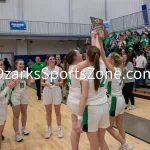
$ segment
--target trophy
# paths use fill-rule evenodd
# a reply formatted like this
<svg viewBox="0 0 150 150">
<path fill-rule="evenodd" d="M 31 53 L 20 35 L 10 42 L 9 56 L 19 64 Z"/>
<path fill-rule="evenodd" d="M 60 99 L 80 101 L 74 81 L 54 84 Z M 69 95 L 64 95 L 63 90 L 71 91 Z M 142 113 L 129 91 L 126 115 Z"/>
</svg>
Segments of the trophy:
<svg viewBox="0 0 150 150">
<path fill-rule="evenodd" d="M 90 30 L 96 30 L 97 32 L 104 31 L 104 35 L 105 37 L 109 37 L 108 31 L 106 29 L 105 25 L 103 24 L 103 20 L 98 18 L 90 17 L 92 25 L 92 29 Z"/>
</svg>

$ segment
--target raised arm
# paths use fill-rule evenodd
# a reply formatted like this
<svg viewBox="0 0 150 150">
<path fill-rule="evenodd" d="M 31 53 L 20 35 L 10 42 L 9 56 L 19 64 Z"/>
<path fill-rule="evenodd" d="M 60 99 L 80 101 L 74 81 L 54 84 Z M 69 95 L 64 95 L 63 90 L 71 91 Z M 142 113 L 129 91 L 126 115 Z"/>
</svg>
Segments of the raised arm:
<svg viewBox="0 0 150 150">
<path fill-rule="evenodd" d="M 98 34 L 96 37 L 96 46 L 100 49 L 100 53 L 103 60 L 108 70 L 112 71 L 113 73 L 115 71 L 114 67 L 111 65 L 106 57 L 105 52 L 103 46 L 102 39 L 104 35 L 104 32 L 100 32 L 98 37 Z"/>
<path fill-rule="evenodd" d="M 89 66 L 89 62 L 88 64 L 87 60 L 84 61 L 79 63 L 74 67 L 74 71 L 77 71 L 77 77 L 80 77 L 80 72 L 85 68 Z M 76 75 L 75 72 L 74 75 Z"/>
</svg>

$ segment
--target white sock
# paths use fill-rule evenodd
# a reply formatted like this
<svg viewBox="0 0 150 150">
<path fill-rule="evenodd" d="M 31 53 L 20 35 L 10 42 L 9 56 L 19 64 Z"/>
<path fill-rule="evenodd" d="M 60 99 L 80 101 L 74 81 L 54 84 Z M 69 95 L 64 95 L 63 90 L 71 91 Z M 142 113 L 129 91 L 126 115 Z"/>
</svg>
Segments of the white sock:
<svg viewBox="0 0 150 150">
<path fill-rule="evenodd" d="M 47 126 L 49 127 L 47 128 L 51 130 L 52 129 L 51 126 Z"/>
<path fill-rule="evenodd" d="M 61 129 L 61 126 L 56 127 L 59 129 Z"/>
</svg>

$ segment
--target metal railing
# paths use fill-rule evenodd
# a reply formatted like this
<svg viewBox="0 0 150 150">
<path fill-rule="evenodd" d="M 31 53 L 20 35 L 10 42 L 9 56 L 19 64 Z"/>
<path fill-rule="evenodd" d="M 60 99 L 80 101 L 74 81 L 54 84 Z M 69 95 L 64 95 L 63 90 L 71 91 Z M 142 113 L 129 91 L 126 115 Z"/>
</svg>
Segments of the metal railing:
<svg viewBox="0 0 150 150">
<path fill-rule="evenodd" d="M 86 24 L 70 23 L 52 22 L 33 21 L 24 21 L 26 24 L 26 30 L 11 30 L 10 27 L 10 21 L 12 20 L 0 19 L 0 34 L 17 35 L 15 34 L 20 35 L 45 35 L 64 36 L 85 36 L 90 35 L 91 26 L 90 24 Z"/>
<path fill-rule="evenodd" d="M 0 34 L 17 35 L 36 35 L 55 36 L 90 36 L 91 26 L 90 24 L 85 24 L 71 23 L 53 22 L 32 21 L 24 21 L 26 24 L 26 30 L 11 30 L 10 27 L 10 22 L 11 20 L 4 19 L 0 19 Z M 141 27 L 145 26 L 145 24 L 143 14 L 144 11 L 140 11 L 142 12 L 139 12 L 124 16 L 110 20 L 111 27 L 108 31 L 109 33 L 123 31 L 127 29 L 129 29 Z M 148 21 L 149 20 L 150 22 L 150 10 L 147 10 Z"/>
<path fill-rule="evenodd" d="M 138 12 L 124 16 L 117 18 L 113 19 L 109 22 L 111 22 L 111 27 L 110 32 L 112 32 L 115 31 L 113 32 L 122 31 L 128 29 L 137 28 L 145 26 L 144 18 L 143 13 L 147 13 L 148 19 L 150 22 L 150 10 L 147 10 L 147 12 L 145 11 Z"/>
</svg>

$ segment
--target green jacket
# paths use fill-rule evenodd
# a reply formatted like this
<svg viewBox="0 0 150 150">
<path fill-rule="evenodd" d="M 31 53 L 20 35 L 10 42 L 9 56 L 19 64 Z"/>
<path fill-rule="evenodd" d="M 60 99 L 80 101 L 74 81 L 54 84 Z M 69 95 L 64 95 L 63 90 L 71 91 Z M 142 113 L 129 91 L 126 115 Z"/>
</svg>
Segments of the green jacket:
<svg viewBox="0 0 150 150">
<path fill-rule="evenodd" d="M 45 63 L 41 62 L 40 63 L 40 64 L 35 63 L 33 64 L 31 69 L 32 73 L 33 74 L 31 74 L 33 78 L 39 78 L 41 76 L 41 72 L 44 67 L 46 67 Z"/>
<path fill-rule="evenodd" d="M 141 47 L 144 48 L 145 48 L 147 42 L 148 44 L 149 42 L 149 38 L 144 38 L 146 39 L 142 39 L 141 42 Z"/>
</svg>

